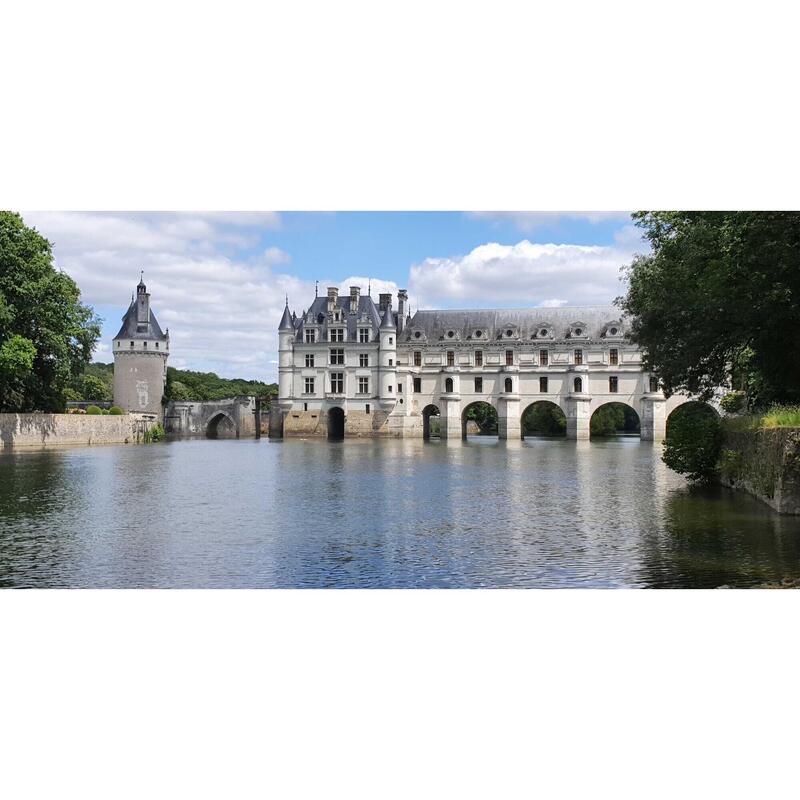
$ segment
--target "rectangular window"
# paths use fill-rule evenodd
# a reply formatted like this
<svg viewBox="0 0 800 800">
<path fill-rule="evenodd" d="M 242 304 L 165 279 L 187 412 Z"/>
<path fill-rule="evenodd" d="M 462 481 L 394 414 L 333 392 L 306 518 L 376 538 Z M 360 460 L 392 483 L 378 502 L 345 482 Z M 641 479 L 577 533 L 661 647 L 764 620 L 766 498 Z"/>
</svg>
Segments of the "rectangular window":
<svg viewBox="0 0 800 800">
<path fill-rule="evenodd" d="M 476 377 L 474 383 L 474 389 L 475 393 L 483 393 L 483 386 L 482 377 Z"/>
<path fill-rule="evenodd" d="M 446 356 L 446 360 L 447 366 L 454 366 L 454 362 L 455 360 L 454 355 L 454 351 L 447 351 Z"/>
<path fill-rule="evenodd" d="M 344 373 L 331 373 L 330 377 L 331 383 L 331 392 L 334 394 L 344 394 Z"/>
<path fill-rule="evenodd" d="M 609 350 L 609 365 L 618 365 L 618 349 L 613 348 Z"/>
<path fill-rule="evenodd" d="M 506 366 L 510 366 L 514 364 L 514 355 L 513 350 L 506 350 L 505 357 Z"/>
<path fill-rule="evenodd" d="M 158 349 L 159 349 L 159 344 L 157 341 L 155 344 L 155 348 Z"/>
<path fill-rule="evenodd" d="M 416 377 L 414 378 L 413 379 L 413 389 L 414 393 L 421 393 L 421 378 L 417 377 Z"/>
<path fill-rule="evenodd" d="M 649 382 L 649 392 L 654 393 L 658 391 L 658 381 L 656 377 L 650 377 Z"/>
<path fill-rule="evenodd" d="M 303 403 L 304 411 L 308 411 L 308 403 Z"/>
<path fill-rule="evenodd" d="M 369 367 L 369 354 L 365 353 L 359 353 L 359 367 Z"/>
<path fill-rule="evenodd" d="M 413 366 L 421 366 L 422 362 L 422 356 L 421 351 L 414 351 L 413 356 Z"/>
<path fill-rule="evenodd" d="M 333 365 L 344 365 L 344 349 L 340 348 L 334 348 L 330 350 L 330 363 Z"/>
<path fill-rule="evenodd" d="M 479 350 L 475 352 L 475 365 L 478 366 L 482 366 L 483 364 L 483 352 Z"/>
<path fill-rule="evenodd" d="M 394 386 L 390 385 L 388 387 L 388 392 L 390 395 L 393 391 L 393 387 Z"/>
<path fill-rule="evenodd" d="M 583 365 L 583 358 L 582 349 L 575 349 L 574 354 L 574 365 Z"/>
<path fill-rule="evenodd" d="M 389 337 L 389 345 L 393 345 L 394 343 L 393 337 Z"/>
<path fill-rule="evenodd" d="M 368 343 L 370 340 L 370 329 L 366 328 L 360 328 L 359 331 L 359 343 Z"/>
<path fill-rule="evenodd" d="M 543 349 L 539 351 L 539 366 L 548 366 L 549 356 L 549 351 Z"/>
<path fill-rule="evenodd" d="M 143 344 L 143 348 L 146 349 L 147 347 L 147 341 L 144 341 Z"/>
<path fill-rule="evenodd" d="M 358 382 L 358 390 L 360 394 L 369 394 L 369 377 L 359 377 Z"/>
<path fill-rule="evenodd" d="M 315 378 L 305 378 L 304 387 L 304 394 L 314 394 L 315 390 Z"/>
<path fill-rule="evenodd" d="M 401 383 L 399 384 L 398 385 L 398 393 L 402 393 L 403 391 L 403 384 Z"/>
<path fill-rule="evenodd" d="M 388 360 L 388 366 L 393 366 L 393 360 L 394 359 L 390 358 Z"/>
<path fill-rule="evenodd" d="M 615 376 L 611 376 L 609 379 L 609 393 L 618 393 L 618 378 Z"/>
<path fill-rule="evenodd" d="M 130 343 L 130 347 L 133 348 L 134 348 L 134 341 L 131 341 Z"/>
<path fill-rule="evenodd" d="M 539 378 L 539 389 L 541 393 L 548 393 L 548 378 L 543 376 Z"/>
<path fill-rule="evenodd" d="M 344 342 L 344 330 L 340 328 L 330 329 L 329 333 L 330 341 L 333 342 Z"/>
<path fill-rule="evenodd" d="M 370 404 L 366 404 L 365 406 L 366 414 L 370 414 Z"/>
<path fill-rule="evenodd" d="M 305 354 L 305 368 L 311 368 L 315 367 L 315 354 Z"/>
<path fill-rule="evenodd" d="M 316 343 L 316 330 L 312 329 L 308 329 L 310 330 L 305 330 L 305 343 Z"/>
</svg>

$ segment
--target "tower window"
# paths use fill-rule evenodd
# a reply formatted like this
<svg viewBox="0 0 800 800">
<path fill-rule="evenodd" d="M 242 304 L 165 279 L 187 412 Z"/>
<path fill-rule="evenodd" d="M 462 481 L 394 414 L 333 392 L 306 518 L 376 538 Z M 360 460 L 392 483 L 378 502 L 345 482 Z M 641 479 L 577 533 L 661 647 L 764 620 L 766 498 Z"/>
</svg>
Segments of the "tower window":
<svg viewBox="0 0 800 800">
<path fill-rule="evenodd" d="M 544 349 L 539 351 L 539 366 L 548 366 L 549 356 L 549 351 Z"/>
<path fill-rule="evenodd" d="M 421 388 L 421 378 L 415 377 L 413 380 L 413 389 L 414 393 L 421 393 L 422 389 Z"/>
<path fill-rule="evenodd" d="M 413 356 L 413 366 L 421 366 L 422 360 L 422 355 L 420 351 L 414 351 Z"/>
<path fill-rule="evenodd" d="M 478 366 L 482 366 L 483 364 L 483 352 L 479 350 L 475 352 L 475 365 Z"/>
<path fill-rule="evenodd" d="M 514 364 L 514 355 L 513 350 L 505 350 L 505 361 L 507 366 L 510 366 Z"/>
<path fill-rule="evenodd" d="M 393 337 L 389 337 L 389 345 L 393 345 L 394 344 L 394 340 Z"/>
<path fill-rule="evenodd" d="M 145 340 L 143 343 L 143 348 L 146 349 L 147 347 L 147 343 Z"/>
<path fill-rule="evenodd" d="M 541 393 L 548 393 L 548 378 L 544 376 L 539 378 L 539 389 Z"/>
<path fill-rule="evenodd" d="M 368 402 L 365 406 L 365 408 L 366 414 L 370 414 L 370 405 Z"/>
<path fill-rule="evenodd" d="M 130 348 L 134 348 L 134 341 L 131 341 L 130 344 Z"/>
<path fill-rule="evenodd" d="M 574 349 L 574 365 L 583 365 L 583 356 L 582 349 Z"/>
<path fill-rule="evenodd" d="M 447 366 L 454 366 L 454 362 L 455 360 L 454 355 L 454 351 L 447 351 L 446 356 L 446 362 Z"/>
<path fill-rule="evenodd" d="M 388 366 L 393 366 L 393 360 L 394 359 L 390 358 L 388 360 Z"/>
<path fill-rule="evenodd" d="M 159 344 L 157 341 L 155 344 L 155 348 L 158 349 L 159 349 Z"/>
<path fill-rule="evenodd" d="M 611 376 L 609 379 L 609 393 L 618 393 L 618 378 L 615 376 Z"/>
<path fill-rule="evenodd" d="M 609 365 L 618 365 L 619 361 L 618 350 L 619 349 L 613 348 L 609 350 Z"/>
<path fill-rule="evenodd" d="M 398 393 L 402 393 L 403 391 L 403 384 L 401 383 L 399 384 L 398 385 Z"/>
</svg>

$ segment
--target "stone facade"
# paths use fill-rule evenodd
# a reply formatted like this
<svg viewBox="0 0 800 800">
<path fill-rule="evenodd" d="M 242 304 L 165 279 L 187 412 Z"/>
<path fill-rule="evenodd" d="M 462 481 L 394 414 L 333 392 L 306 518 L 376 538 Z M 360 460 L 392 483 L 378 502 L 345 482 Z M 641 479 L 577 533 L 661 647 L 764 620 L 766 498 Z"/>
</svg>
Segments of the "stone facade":
<svg viewBox="0 0 800 800">
<path fill-rule="evenodd" d="M 166 432 L 179 436 L 204 436 L 210 438 L 240 438 L 256 436 L 261 430 L 256 428 L 260 418 L 260 405 L 254 396 L 242 396 L 224 400 L 196 402 L 188 401 L 172 401 L 167 405 L 164 424 Z"/>
<path fill-rule="evenodd" d="M 643 440 L 660 440 L 664 438 L 668 413 L 691 398 L 680 396 L 665 397 L 652 376 L 643 370 L 640 350 L 625 336 L 630 324 L 614 306 L 448 311 L 419 311 L 410 316 L 406 290 L 398 292 L 398 310 L 392 310 L 392 295 L 382 294 L 377 305 L 356 286 L 343 298 L 333 286 L 324 297 L 316 297 L 307 311 L 291 313 L 287 303 L 279 328 L 279 406 L 283 418 L 270 428 L 287 436 L 330 436 L 340 413 L 344 414 L 344 436 L 424 436 L 429 414 L 438 414 L 443 439 L 466 435 L 465 412 L 473 402 L 487 402 L 497 410 L 499 438 L 521 438 L 523 415 L 533 403 L 547 401 L 560 407 L 567 419 L 567 437 L 574 439 L 589 439 L 591 415 L 604 403 L 624 403 L 638 412 Z"/>
<path fill-rule="evenodd" d="M 112 343 L 114 362 L 114 403 L 126 411 L 152 414 L 161 419 L 163 414 L 162 402 L 166 383 L 167 360 L 169 353 L 169 331 L 162 331 L 150 307 L 150 296 L 142 279 L 137 287 L 137 292 L 123 318 L 122 326 Z"/>
<path fill-rule="evenodd" d="M 0 414 L 0 448 L 4 450 L 23 448 L 38 448 L 69 445 L 82 445 L 130 443 L 140 440 L 147 429 L 156 422 L 153 415 L 135 414 L 111 415 L 56 414 L 31 413 L 27 414 Z"/>
</svg>

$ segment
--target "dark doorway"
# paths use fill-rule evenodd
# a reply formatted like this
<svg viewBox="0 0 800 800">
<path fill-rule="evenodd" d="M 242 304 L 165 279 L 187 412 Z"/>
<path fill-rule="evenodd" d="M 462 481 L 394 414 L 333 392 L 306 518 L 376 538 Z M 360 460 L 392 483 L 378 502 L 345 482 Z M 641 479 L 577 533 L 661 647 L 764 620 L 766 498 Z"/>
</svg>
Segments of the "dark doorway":
<svg viewBox="0 0 800 800">
<path fill-rule="evenodd" d="M 440 412 L 438 407 L 434 405 L 429 405 L 424 408 L 422 413 L 423 419 L 423 439 L 427 440 L 440 437 L 440 422 L 439 418 Z"/>
<path fill-rule="evenodd" d="M 227 414 L 223 413 L 218 413 L 209 420 L 206 431 L 206 435 L 209 439 L 232 438 L 237 438 L 237 433 L 236 426 Z"/>
<path fill-rule="evenodd" d="M 345 433 L 345 415 L 343 410 L 339 407 L 333 407 L 328 412 L 327 418 L 328 432 L 328 440 L 340 440 L 344 439 Z"/>
</svg>

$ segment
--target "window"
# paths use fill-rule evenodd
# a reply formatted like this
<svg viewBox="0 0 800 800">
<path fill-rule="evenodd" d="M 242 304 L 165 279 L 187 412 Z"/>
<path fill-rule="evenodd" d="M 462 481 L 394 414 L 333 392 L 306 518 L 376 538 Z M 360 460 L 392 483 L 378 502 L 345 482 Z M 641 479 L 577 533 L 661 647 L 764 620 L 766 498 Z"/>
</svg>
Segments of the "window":
<svg viewBox="0 0 800 800">
<path fill-rule="evenodd" d="M 548 393 L 548 377 L 539 377 L 539 391 L 542 393 Z"/>
<path fill-rule="evenodd" d="M 344 394 L 344 374 L 340 372 L 336 372 L 330 374 L 331 386 L 331 393 L 336 394 Z"/>
<path fill-rule="evenodd" d="M 393 345 L 394 343 L 393 337 L 389 337 L 389 345 Z"/>
<path fill-rule="evenodd" d="M 305 332 L 305 343 L 316 343 L 316 330 L 312 329 L 306 329 Z"/>
<path fill-rule="evenodd" d="M 311 378 L 305 378 L 304 385 L 304 394 L 314 394 L 315 390 L 315 380 L 312 376 Z"/>
<path fill-rule="evenodd" d="M 361 394 L 369 394 L 369 377 L 359 377 L 358 382 L 358 392 Z"/>
<path fill-rule="evenodd" d="M 582 391 L 582 380 L 579 376 L 574 379 L 574 392 L 577 393 L 581 393 Z"/>
<path fill-rule="evenodd" d="M 453 338 L 455 335 L 454 331 L 453 330 L 449 330 L 447 333 L 447 337 L 449 338 Z"/>
<path fill-rule="evenodd" d="M 482 351 L 476 351 L 475 354 L 475 365 L 478 366 L 482 366 L 483 364 L 483 355 Z"/>
<path fill-rule="evenodd" d="M 618 365 L 619 361 L 618 353 L 618 349 L 614 348 L 609 350 L 609 365 Z"/>
<path fill-rule="evenodd" d="M 511 329 L 507 329 L 505 333 L 506 333 L 506 338 L 507 336 L 509 338 L 513 336 L 513 332 Z"/>
<path fill-rule="evenodd" d="M 368 343 L 370 340 L 370 329 L 366 328 L 359 328 L 359 343 Z"/>
<path fill-rule="evenodd" d="M 315 367 L 315 354 L 305 354 L 305 368 L 311 368 Z"/>
<path fill-rule="evenodd" d="M 393 387 L 394 386 L 390 385 L 388 387 L 388 392 L 389 394 L 393 393 Z"/>
<path fill-rule="evenodd" d="M 511 378 L 510 377 L 505 379 L 504 384 L 504 391 L 507 393 L 511 393 L 513 390 L 513 383 Z"/>
<path fill-rule="evenodd" d="M 304 411 L 308 411 L 308 404 L 306 401 L 303 405 L 303 409 Z"/>
<path fill-rule="evenodd" d="M 652 393 L 658 392 L 658 378 L 651 376 L 649 380 L 649 391 Z"/>
<path fill-rule="evenodd" d="M 329 330 L 329 340 L 332 342 L 344 342 L 344 329 L 338 328 Z"/>
<path fill-rule="evenodd" d="M 393 366 L 393 360 L 394 359 L 390 358 L 388 360 L 388 366 Z"/>
<path fill-rule="evenodd" d="M 398 393 L 402 393 L 403 391 L 403 384 L 398 384 Z"/>
<path fill-rule="evenodd" d="M 583 356 L 582 349 L 574 349 L 574 365 L 583 365 Z"/>
<path fill-rule="evenodd" d="M 147 341 L 144 341 L 143 344 L 143 348 L 146 349 L 147 347 Z"/>
<path fill-rule="evenodd" d="M 445 382 L 445 392 L 448 393 L 452 393 L 453 389 L 453 379 L 451 378 L 447 378 Z"/>
<path fill-rule="evenodd" d="M 422 356 L 421 351 L 414 351 L 413 356 L 413 366 L 421 366 L 422 360 Z"/>
<path fill-rule="evenodd" d="M 618 378 L 615 376 L 611 376 L 609 379 L 609 393 L 618 393 Z"/>
<path fill-rule="evenodd" d="M 369 353 L 359 353 L 359 367 L 369 367 Z"/>
<path fill-rule="evenodd" d="M 505 355 L 505 361 L 507 366 L 514 365 L 514 355 L 513 350 L 506 350 Z"/>
<path fill-rule="evenodd" d="M 483 384 L 482 377 L 476 377 L 474 381 L 474 389 L 475 393 L 483 393 Z"/>
<path fill-rule="evenodd" d="M 446 356 L 446 362 L 447 366 L 454 366 L 454 351 L 447 351 Z"/>
<path fill-rule="evenodd" d="M 414 336 L 414 338 L 418 339 L 421 338 L 421 332 L 419 331 L 415 331 Z"/>
<path fill-rule="evenodd" d="M 130 344 L 130 348 L 134 348 L 134 341 L 131 341 Z"/>
<path fill-rule="evenodd" d="M 159 344 L 157 341 L 155 344 L 155 348 L 158 349 L 159 349 Z"/>
<path fill-rule="evenodd" d="M 413 389 L 414 393 L 421 393 L 421 378 L 417 377 L 413 377 Z"/>
<path fill-rule="evenodd" d="M 370 414 L 370 404 L 366 403 L 365 408 L 366 414 Z"/>
<path fill-rule="evenodd" d="M 548 366 L 549 355 L 549 351 L 543 349 L 539 351 L 539 366 Z"/>
<path fill-rule="evenodd" d="M 333 365 L 344 365 L 344 349 L 340 348 L 332 348 L 330 351 L 330 363 Z"/>
</svg>

